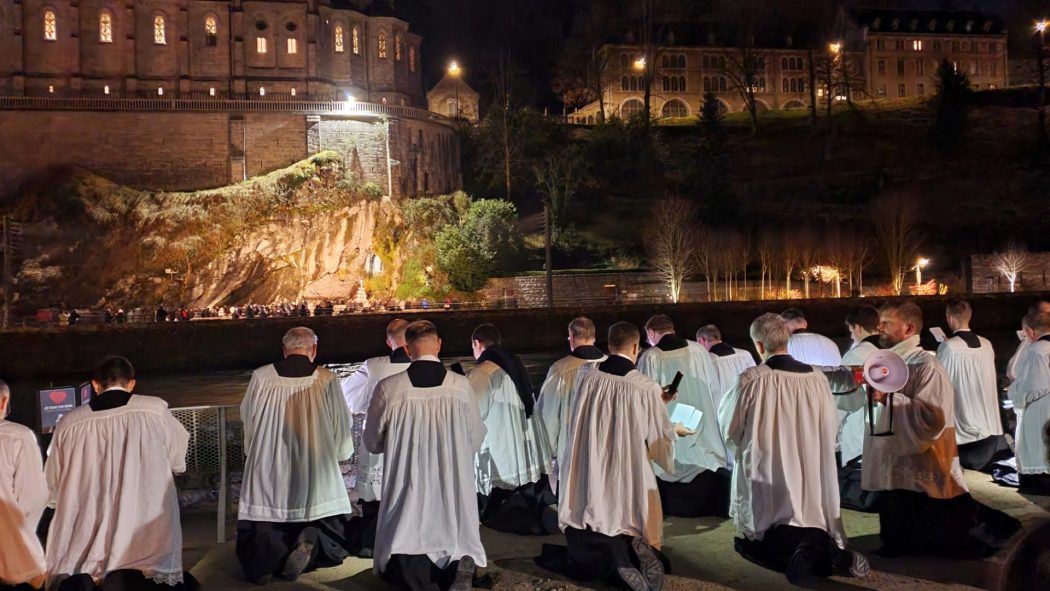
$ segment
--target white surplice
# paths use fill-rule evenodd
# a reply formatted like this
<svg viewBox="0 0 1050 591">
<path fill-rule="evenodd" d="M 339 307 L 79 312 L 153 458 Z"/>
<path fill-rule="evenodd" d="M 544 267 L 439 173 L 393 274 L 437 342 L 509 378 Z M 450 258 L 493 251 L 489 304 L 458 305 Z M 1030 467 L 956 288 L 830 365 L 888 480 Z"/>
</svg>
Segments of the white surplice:
<svg viewBox="0 0 1050 591">
<path fill-rule="evenodd" d="M 48 500 L 48 490 L 37 440 L 33 432 L 24 426 L 0 419 L 0 530 L 4 539 L 0 544 L 0 584 L 15 585 L 35 579 L 46 572 L 44 552 L 36 533 L 36 528 Z"/>
<path fill-rule="evenodd" d="M 572 400 L 579 370 L 585 365 L 599 363 L 605 360 L 605 356 L 592 360 L 585 359 L 572 355 L 568 355 L 557 361 L 550 367 L 541 389 L 536 405 L 536 412 L 540 417 L 552 453 L 557 458 L 564 452 L 565 436 L 572 406 Z"/>
<path fill-rule="evenodd" d="M 534 413 L 532 417 L 526 417 L 525 408 L 514 382 L 508 374 L 494 362 L 485 361 L 474 368 L 468 375 L 468 379 L 478 400 L 481 415 L 487 430 L 487 435 L 477 455 L 475 467 L 477 491 L 487 496 L 493 488 L 512 490 L 529 483 L 538 482 L 544 473 L 549 473 L 552 454 L 538 415 Z"/>
<path fill-rule="evenodd" d="M 376 384 L 385 378 L 405 371 L 410 363 L 392 363 L 390 355 L 368 358 L 353 374 L 342 381 L 342 390 L 351 415 L 366 415 Z M 359 499 L 368 502 L 380 500 L 383 473 L 383 462 L 381 454 L 372 454 L 366 449 L 357 449 L 355 458 L 356 476 L 355 490 Z M 362 426 L 362 432 L 367 426 L 366 422 Z"/>
<path fill-rule="evenodd" d="M 1027 338 L 1023 338 L 1020 342 L 1013 355 L 1008 362 L 1006 370 L 1006 376 L 1009 381 L 1012 381 L 1016 379 L 1016 368 L 1018 363 L 1023 356 L 1025 352 L 1032 342 L 1032 341 Z"/>
<path fill-rule="evenodd" d="M 1038 340 L 1027 346 L 1016 366 L 1016 379 L 1009 388 L 1008 393 L 1018 417 L 1016 436 L 1016 454 L 1018 467 L 1020 474 L 1050 474 L 1050 462 L 1047 458 L 1047 448 L 1044 442 L 1044 430 L 1050 418 L 1050 341 Z"/>
<path fill-rule="evenodd" d="M 154 397 L 133 395 L 125 406 L 95 412 L 87 405 L 76 408 L 64 417 L 54 433 L 45 468 L 51 499 L 55 512 L 48 534 L 46 552 L 49 577 L 85 573 L 98 582 L 109 572 L 125 569 L 141 571 L 148 578 L 160 583 L 175 584 L 183 580 L 181 523 L 173 473 L 184 473 L 189 434 L 168 409 L 166 401 Z"/>
<path fill-rule="evenodd" d="M 769 529 L 776 525 L 816 528 L 827 532 L 840 548 L 845 548 L 846 537 L 841 523 L 838 474 L 835 459 L 837 412 L 828 380 L 817 368 L 809 374 L 770 369 L 766 364 L 745 371 L 722 401 L 719 411 L 724 436 L 734 455 L 730 512 L 739 533 L 750 540 L 761 540 Z"/>
<path fill-rule="evenodd" d="M 676 400 L 666 406 L 669 418 L 673 414 L 679 403 L 694 407 L 703 413 L 695 434 L 677 438 L 675 445 L 675 462 L 673 472 L 666 471 L 658 465 L 654 466 L 658 478 L 668 482 L 690 482 L 703 471 L 714 471 L 720 468 L 728 468 L 727 453 L 719 426 L 712 388 L 717 387 L 718 377 L 710 355 L 702 346 L 695 344 L 666 352 L 655 345 L 642 352 L 638 359 L 637 370 L 662 386 L 670 385 L 678 371 L 683 375 Z"/>
<path fill-rule="evenodd" d="M 988 339 L 978 336 L 980 348 L 970 348 L 964 340 L 956 335 L 939 344 L 937 358 L 945 368 L 955 392 L 955 402 L 954 407 L 957 444 L 961 445 L 978 441 L 1003 433 L 999 411 L 997 379 L 994 350 Z"/>
<path fill-rule="evenodd" d="M 850 394 L 834 396 L 838 410 L 839 424 L 839 449 L 841 453 L 842 465 L 862 455 L 865 434 L 868 430 L 867 393 L 864 386 L 860 386 Z M 862 341 L 853 345 L 842 357 L 842 366 L 863 366 L 869 355 L 880 349 L 871 342 Z"/>
<path fill-rule="evenodd" d="M 561 467 L 560 501 L 558 506 L 560 527 L 594 531 L 607 536 L 627 535 L 643 539 L 656 549 L 662 545 L 663 515 L 653 464 L 660 466 L 666 472 L 673 469 L 675 435 L 661 396 L 662 387 L 634 369 L 622 377 L 604 372 L 589 364 L 580 369 L 577 393 L 573 402 Z"/>
<path fill-rule="evenodd" d="M 414 387 L 407 373 L 402 372 L 380 382 L 373 397 L 363 438 L 366 447 L 383 457 L 385 475 L 378 518 L 374 569 L 376 573 L 384 571 L 392 554 L 426 555 L 441 569 L 464 556 L 471 556 L 478 566 L 486 566 L 486 555 L 480 539 L 480 527 L 474 479 L 474 458 L 485 437 L 486 430 L 468 380 L 452 372 L 447 372 L 443 384 L 437 387 Z M 422 360 L 438 360 L 425 356 Z"/>
<path fill-rule="evenodd" d="M 348 459 L 353 451 L 350 417 L 337 375 L 319 366 L 312 375 L 304 377 L 281 377 L 271 363 L 254 371 L 240 409 L 244 432 L 244 449 L 246 457 L 238 520 L 276 522 L 305 522 L 351 513 L 351 507 L 338 462 Z"/>
<path fill-rule="evenodd" d="M 919 336 L 915 335 L 890 348 L 903 358 L 911 373 L 903 389 L 894 396 L 892 410 L 894 435 L 882 437 L 865 436 L 862 477 L 862 485 L 865 490 L 905 490 L 921 492 L 934 499 L 949 499 L 968 492 L 958 454 L 955 437 L 954 390 L 946 372 L 938 360 L 919 346 Z M 876 415 L 876 433 L 888 430 L 891 413 L 884 405 Z"/>
<path fill-rule="evenodd" d="M 838 346 L 828 337 L 813 332 L 796 332 L 789 337 L 788 348 L 788 354 L 797 361 L 812 365 L 826 367 L 836 367 L 842 365 L 842 358 Z"/>
<path fill-rule="evenodd" d="M 754 358 L 749 351 L 734 348 L 734 354 L 722 356 L 715 354 L 710 354 L 717 376 L 717 387 L 713 389 L 713 408 L 717 411 L 723 398 L 741 374 L 747 369 L 756 366 Z"/>
</svg>

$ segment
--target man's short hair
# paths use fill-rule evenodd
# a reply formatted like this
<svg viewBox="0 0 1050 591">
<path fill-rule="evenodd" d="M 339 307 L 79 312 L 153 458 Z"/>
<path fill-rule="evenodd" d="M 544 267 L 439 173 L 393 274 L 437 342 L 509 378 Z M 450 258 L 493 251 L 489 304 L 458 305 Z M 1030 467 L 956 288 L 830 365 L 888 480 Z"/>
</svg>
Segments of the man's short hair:
<svg viewBox="0 0 1050 591">
<path fill-rule="evenodd" d="M 410 323 L 404 319 L 398 318 L 391 321 L 386 328 L 386 337 L 390 340 L 399 341 L 405 338 L 405 334 L 406 330 Z"/>
<path fill-rule="evenodd" d="M 1050 313 L 1042 313 L 1035 311 L 1027 314 L 1024 319 L 1024 325 L 1035 332 L 1038 335 L 1044 333 L 1050 332 Z"/>
<path fill-rule="evenodd" d="M 97 381 L 103 390 L 116 386 L 126 387 L 129 382 L 135 378 L 135 372 L 132 364 L 126 357 L 113 355 L 105 358 L 96 369 L 94 375 L 94 380 Z"/>
<path fill-rule="evenodd" d="M 580 316 L 571 321 L 568 326 L 568 331 L 570 335 L 579 340 L 594 340 L 596 337 L 596 329 L 594 323 L 589 318 Z"/>
<path fill-rule="evenodd" d="M 698 341 L 702 339 L 710 341 L 721 341 L 722 337 L 720 331 L 716 325 L 712 324 L 708 324 L 701 327 L 697 332 L 697 339 Z"/>
<path fill-rule="evenodd" d="M 786 349 L 790 335 L 786 321 L 782 316 L 774 313 L 766 313 L 755 319 L 750 326 L 750 335 L 753 341 L 762 342 L 767 352 L 771 352 Z"/>
<path fill-rule="evenodd" d="M 661 334 L 673 333 L 676 330 L 674 324 L 671 318 L 665 314 L 658 314 L 653 316 L 645 323 L 645 331 L 652 331 Z"/>
<path fill-rule="evenodd" d="M 621 321 L 610 326 L 608 333 L 608 346 L 611 351 L 623 351 L 629 348 L 633 344 L 640 344 L 640 334 L 636 326 L 629 322 Z"/>
<path fill-rule="evenodd" d="M 288 330 L 285 334 L 282 340 L 283 347 L 286 351 L 303 350 L 307 350 L 317 344 L 318 340 L 316 335 L 312 329 L 300 326 Z"/>
<path fill-rule="evenodd" d="M 923 327 L 923 317 L 922 312 L 918 305 L 908 299 L 904 301 L 890 301 L 883 305 L 880 310 L 880 314 L 892 311 L 896 313 L 901 321 L 907 323 L 912 323 L 915 327 L 915 334 L 920 333 Z"/>
<path fill-rule="evenodd" d="M 946 311 L 949 316 L 968 322 L 972 319 L 972 309 L 970 304 L 964 299 L 955 298 L 948 301 L 946 305 Z"/>
<path fill-rule="evenodd" d="M 786 321 L 795 320 L 804 320 L 806 319 L 803 311 L 797 308 L 790 308 L 783 311 L 780 315 L 782 319 Z"/>
<path fill-rule="evenodd" d="M 859 326 L 868 332 L 876 333 L 880 321 L 879 312 L 874 306 L 868 305 L 851 307 L 847 313 L 845 321 L 852 326 Z"/>
<path fill-rule="evenodd" d="M 405 327 L 404 333 L 406 344 L 410 346 L 420 340 L 427 338 L 439 338 L 437 327 L 433 322 L 426 320 L 418 320 L 410 323 Z"/>
<path fill-rule="evenodd" d="M 477 326 L 472 334 L 471 341 L 477 341 L 487 348 L 501 345 L 501 334 L 499 330 L 494 324 L 487 323 Z"/>
<path fill-rule="evenodd" d="M 1029 306 L 1028 311 L 1029 313 L 1034 312 L 1039 312 L 1041 308 L 1046 307 L 1050 307 L 1050 302 L 1043 300 L 1035 302 Z"/>
<path fill-rule="evenodd" d="M 9 398 L 10 396 L 10 388 L 4 380 L 0 379 L 0 399 Z"/>
</svg>

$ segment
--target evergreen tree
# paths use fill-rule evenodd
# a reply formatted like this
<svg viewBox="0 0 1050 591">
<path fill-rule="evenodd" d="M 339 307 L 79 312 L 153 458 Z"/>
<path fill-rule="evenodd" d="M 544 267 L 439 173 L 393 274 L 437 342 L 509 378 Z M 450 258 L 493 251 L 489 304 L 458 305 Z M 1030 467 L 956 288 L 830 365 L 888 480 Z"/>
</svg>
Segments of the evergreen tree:
<svg viewBox="0 0 1050 591">
<path fill-rule="evenodd" d="M 941 62 L 936 75 L 937 85 L 937 93 L 931 102 L 933 113 L 933 120 L 930 132 L 931 139 L 935 147 L 942 152 L 948 152 L 958 148 L 966 133 L 972 96 L 971 84 L 965 73 L 956 69 L 946 58 Z"/>
<path fill-rule="evenodd" d="M 703 217 L 710 221 L 733 221 L 738 215 L 736 199 L 732 181 L 731 162 L 728 141 L 728 131 L 725 124 L 722 104 L 713 93 L 706 93 L 701 113 L 696 125 L 696 134 L 682 152 L 683 156 L 679 164 L 680 176 L 680 193 L 691 198 L 700 205 Z"/>
</svg>

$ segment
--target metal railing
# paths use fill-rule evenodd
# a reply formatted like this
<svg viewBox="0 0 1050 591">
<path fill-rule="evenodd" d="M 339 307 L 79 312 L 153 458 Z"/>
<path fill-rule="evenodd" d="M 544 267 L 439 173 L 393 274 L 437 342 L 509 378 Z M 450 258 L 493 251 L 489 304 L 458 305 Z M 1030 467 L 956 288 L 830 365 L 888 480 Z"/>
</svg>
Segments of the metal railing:
<svg viewBox="0 0 1050 591">
<path fill-rule="evenodd" d="M 89 97 L 0 97 L 0 110 L 62 110 L 85 111 L 165 111 L 220 112 L 238 111 L 251 112 L 271 112 L 324 115 L 362 115 L 383 118 L 403 118 L 432 121 L 451 125 L 454 121 L 447 117 L 427 110 L 414 107 L 361 102 L 300 100 L 234 99 L 204 98 L 169 98 L 158 96 L 153 98 Z"/>
<path fill-rule="evenodd" d="M 192 489 L 200 492 L 202 486 L 206 496 L 215 491 L 217 504 L 216 533 L 218 543 L 226 543 L 228 521 L 232 506 L 231 473 L 243 470 L 245 459 L 243 448 L 243 432 L 240 422 L 230 421 L 229 410 L 239 408 L 234 405 L 221 406 L 204 406 L 177 408 L 172 409 L 172 413 L 187 430 L 190 436 L 186 460 L 186 472 L 176 478 L 181 490 Z"/>
</svg>

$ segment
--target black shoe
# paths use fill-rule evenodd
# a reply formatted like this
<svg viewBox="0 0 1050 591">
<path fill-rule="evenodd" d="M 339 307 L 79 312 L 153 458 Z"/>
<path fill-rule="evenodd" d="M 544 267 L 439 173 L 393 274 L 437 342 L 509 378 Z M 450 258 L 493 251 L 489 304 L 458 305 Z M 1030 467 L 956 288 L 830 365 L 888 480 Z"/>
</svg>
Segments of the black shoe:
<svg viewBox="0 0 1050 591">
<path fill-rule="evenodd" d="M 817 556 L 817 549 L 810 544 L 805 544 L 799 546 L 792 554 L 785 572 L 788 581 L 793 585 L 797 585 L 805 579 L 813 575 L 814 568 Z"/>
<path fill-rule="evenodd" d="M 314 548 L 314 544 L 303 541 L 298 544 L 289 555 L 286 560 L 280 576 L 284 579 L 291 581 L 295 581 L 308 567 L 313 555 Z"/>
<path fill-rule="evenodd" d="M 835 554 L 832 562 L 833 574 L 840 576 L 845 576 L 855 578 L 864 578 L 870 573 L 870 565 L 868 561 L 864 556 L 857 552 L 846 550 L 835 550 Z"/>
<path fill-rule="evenodd" d="M 476 567 L 473 557 L 468 556 L 464 556 L 459 560 L 454 581 L 448 591 L 470 591 L 473 587 L 473 579 Z"/>
<path fill-rule="evenodd" d="M 640 571 L 646 580 L 651 590 L 652 591 L 660 591 L 663 587 L 665 579 L 665 573 L 663 565 L 650 546 L 642 540 L 638 538 L 633 538 L 631 542 L 632 547 L 639 561 L 640 567 Z"/>
<path fill-rule="evenodd" d="M 646 579 L 638 569 L 626 567 L 621 567 L 616 570 L 620 580 L 632 591 L 652 591 Z"/>
</svg>

